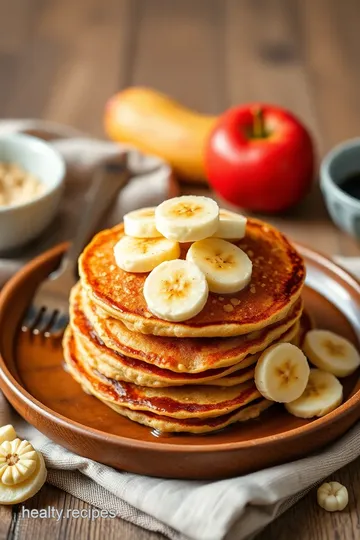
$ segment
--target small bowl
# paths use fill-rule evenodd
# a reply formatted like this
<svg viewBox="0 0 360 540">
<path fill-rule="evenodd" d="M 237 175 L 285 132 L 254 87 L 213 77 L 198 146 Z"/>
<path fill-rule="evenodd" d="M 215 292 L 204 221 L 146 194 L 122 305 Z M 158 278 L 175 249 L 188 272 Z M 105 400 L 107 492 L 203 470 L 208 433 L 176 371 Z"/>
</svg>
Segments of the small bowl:
<svg viewBox="0 0 360 540">
<path fill-rule="evenodd" d="M 338 227 L 358 239 L 360 239 L 360 201 L 343 191 L 340 186 L 345 178 L 355 173 L 360 173 L 360 138 L 356 138 L 345 142 L 337 146 L 327 154 L 322 163 L 320 169 L 320 184 L 327 208 L 332 219 Z"/>
<path fill-rule="evenodd" d="M 58 209 L 63 189 L 66 166 L 64 160 L 58 152 L 47 143 L 37 138 L 22 134 L 12 134 L 0 137 L 0 162 L 14 162 L 27 171 L 35 175 L 46 187 L 45 191 L 29 201 L 9 206 L 0 206 L 0 253 L 20 247 L 36 237 L 50 224 Z"/>
</svg>

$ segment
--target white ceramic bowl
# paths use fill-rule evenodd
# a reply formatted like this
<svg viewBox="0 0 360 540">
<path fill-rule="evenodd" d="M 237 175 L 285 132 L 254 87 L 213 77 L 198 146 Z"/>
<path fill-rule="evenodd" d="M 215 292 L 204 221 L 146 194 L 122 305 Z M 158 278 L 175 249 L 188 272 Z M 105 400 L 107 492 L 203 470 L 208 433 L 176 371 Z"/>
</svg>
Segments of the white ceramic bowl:
<svg viewBox="0 0 360 540">
<path fill-rule="evenodd" d="M 35 198 L 21 204 L 9 206 L 0 206 L 0 253 L 22 246 L 37 236 L 50 224 L 58 209 L 63 189 L 65 173 L 65 162 L 59 153 L 47 143 L 37 138 L 22 134 L 12 134 L 0 137 L 0 162 L 14 162 L 37 177 L 46 187 L 45 191 Z"/>
</svg>

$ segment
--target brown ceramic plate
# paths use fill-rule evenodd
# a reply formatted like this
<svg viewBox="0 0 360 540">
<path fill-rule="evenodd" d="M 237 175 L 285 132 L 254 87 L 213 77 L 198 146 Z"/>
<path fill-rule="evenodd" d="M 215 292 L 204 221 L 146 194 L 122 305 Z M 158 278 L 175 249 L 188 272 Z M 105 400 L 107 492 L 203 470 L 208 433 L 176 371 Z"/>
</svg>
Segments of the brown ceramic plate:
<svg viewBox="0 0 360 540">
<path fill-rule="evenodd" d="M 305 456 L 340 436 L 360 418 L 360 395 L 359 372 L 343 380 L 345 396 L 344 404 L 323 418 L 310 421 L 298 419 L 290 415 L 280 406 L 274 406 L 255 420 L 233 426 L 215 434 L 205 435 L 179 435 L 171 437 L 155 437 L 149 429 L 120 416 L 94 398 L 84 393 L 78 384 L 64 371 L 61 347 L 40 338 L 32 340 L 17 331 L 22 315 L 37 285 L 56 267 L 65 248 L 64 245 L 52 249 L 23 268 L 5 287 L 0 297 L 0 386 L 7 398 L 23 417 L 51 439 L 77 453 L 117 468 L 153 476 L 187 478 L 217 478 L 241 474 Z M 297 246 L 306 260 L 308 276 L 304 297 L 306 307 L 311 313 L 318 327 L 332 329 L 359 345 L 360 327 L 360 284 L 326 258 L 306 248 Z"/>
</svg>

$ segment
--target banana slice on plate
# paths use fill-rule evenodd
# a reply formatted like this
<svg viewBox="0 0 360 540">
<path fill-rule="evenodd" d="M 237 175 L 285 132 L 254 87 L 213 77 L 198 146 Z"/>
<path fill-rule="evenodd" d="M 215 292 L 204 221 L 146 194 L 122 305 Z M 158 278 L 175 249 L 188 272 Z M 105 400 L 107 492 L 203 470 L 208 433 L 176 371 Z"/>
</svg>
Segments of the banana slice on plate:
<svg viewBox="0 0 360 540">
<path fill-rule="evenodd" d="M 197 265 L 201 271 L 205 274 L 211 292 L 222 294 L 238 292 L 247 286 L 251 280 L 252 268 L 252 263 L 246 253 L 232 243 L 221 239 L 213 238 L 209 238 L 192 244 L 187 253 L 186 259 Z"/>
<path fill-rule="evenodd" d="M 343 387 L 337 378 L 331 373 L 317 369 L 311 369 L 308 383 L 304 392 L 298 399 L 285 405 L 288 412 L 297 417 L 304 418 L 321 417 L 334 410 L 342 403 L 343 397 Z"/>
<path fill-rule="evenodd" d="M 165 237 L 171 240 L 182 242 L 191 242 L 203 239 L 213 235 L 218 228 L 219 220 L 219 208 L 216 202 L 208 197 L 198 196 L 182 196 L 167 200 L 160 204 L 155 211 L 155 215 L 156 229 Z"/>
<path fill-rule="evenodd" d="M 324 509 L 329 512 L 340 511 L 344 510 L 348 503 L 349 498 L 347 488 L 343 485 L 335 481 L 323 483 L 317 490 L 317 501 L 320 507 Z"/>
<path fill-rule="evenodd" d="M 269 347 L 263 352 L 258 361 L 255 370 L 255 383 L 258 390 L 264 397 L 270 400 L 281 403 L 287 403 L 295 400 L 303 394 L 308 382 L 310 370 L 306 357 L 300 349 L 290 343 L 281 343 Z"/>
<path fill-rule="evenodd" d="M 23 502 L 37 493 L 45 483 L 47 474 L 46 467 L 42 455 L 34 449 L 28 441 L 21 441 L 19 438 L 12 441 L 4 441 L 0 446 L 0 504 L 8 505 Z"/>
<path fill-rule="evenodd" d="M 360 356 L 354 345 L 346 339 L 328 330 L 315 330 L 307 331 L 304 342 L 303 349 L 309 360 L 312 364 L 320 369 L 327 371 L 339 377 L 345 377 L 352 374 L 360 365 Z"/>
<path fill-rule="evenodd" d="M 116 263 L 121 269 L 130 272 L 140 273 L 149 272 L 161 263 L 165 261 L 176 259 L 180 256 L 180 247 L 178 243 L 162 237 L 158 238 L 136 238 L 124 235 L 114 247 L 114 255 Z"/>
<path fill-rule="evenodd" d="M 145 282 L 143 291 L 146 302 L 149 309 L 153 314 L 162 319 L 170 321 L 183 321 L 192 318 L 202 310 L 206 303 L 208 296 L 208 287 L 206 279 L 204 275 L 197 266 L 188 261 L 178 259 L 173 261 L 164 262 L 158 266 L 150 273 Z"/>
<path fill-rule="evenodd" d="M 223 209 L 219 209 L 219 223 L 217 231 L 213 235 L 213 237 L 224 239 L 228 239 L 237 240 L 241 239 L 245 236 L 246 228 L 247 218 L 242 215 Z"/>
<path fill-rule="evenodd" d="M 12 441 L 17 438 L 17 435 L 12 425 L 6 425 L 1 427 L 0 428 L 0 446 L 3 442 L 8 441 Z"/>
<path fill-rule="evenodd" d="M 126 235 L 139 238 L 154 238 L 162 236 L 160 232 L 156 229 L 155 220 L 155 207 L 147 207 L 127 213 L 124 217 L 124 230 Z"/>
</svg>

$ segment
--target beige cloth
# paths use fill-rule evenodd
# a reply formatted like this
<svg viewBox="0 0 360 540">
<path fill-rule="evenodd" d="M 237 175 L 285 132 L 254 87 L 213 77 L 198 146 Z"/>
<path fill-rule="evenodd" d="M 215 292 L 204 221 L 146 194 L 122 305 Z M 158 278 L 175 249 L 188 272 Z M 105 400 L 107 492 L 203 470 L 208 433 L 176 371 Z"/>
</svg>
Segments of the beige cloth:
<svg viewBox="0 0 360 540">
<path fill-rule="evenodd" d="M 0 425 L 12 423 L 21 437 L 29 439 L 44 455 L 49 471 L 48 482 L 99 508 L 115 511 L 118 516 L 146 529 L 159 532 L 174 540 L 192 539 L 197 540 L 240 540 L 251 537 L 297 501 L 315 484 L 360 455 L 360 426 L 355 427 L 340 440 L 323 451 L 302 460 L 239 477 L 220 481 L 186 481 L 152 478 L 118 471 L 85 458 L 80 457 L 52 442 L 20 418 L 11 408 L 0 393 Z M 0 282 L 6 278 L 25 260 L 56 240 L 69 237 L 74 226 L 74 209 L 83 196 L 84 184 L 79 181 L 79 185 L 68 186 L 61 216 L 54 234 L 33 245 L 31 249 L 21 253 L 17 259 L 0 259 Z M 55 142 L 71 167 L 75 166 L 84 171 L 100 157 L 114 151 L 114 144 L 80 138 Z M 120 200 L 112 218 L 120 215 L 123 208 L 128 205 L 141 206 L 145 204 L 156 204 L 164 195 L 167 170 L 165 166 L 147 185 L 152 187 L 144 192 L 134 181 L 126 200 Z M 22 129 L 23 124 L 16 122 L 3 122 L 0 126 L 0 135 L 6 131 Z M 54 130 L 53 126 L 41 126 L 45 129 Z M 142 163 L 141 157 L 137 156 L 139 167 Z"/>
</svg>

